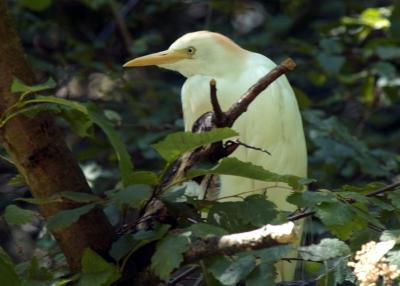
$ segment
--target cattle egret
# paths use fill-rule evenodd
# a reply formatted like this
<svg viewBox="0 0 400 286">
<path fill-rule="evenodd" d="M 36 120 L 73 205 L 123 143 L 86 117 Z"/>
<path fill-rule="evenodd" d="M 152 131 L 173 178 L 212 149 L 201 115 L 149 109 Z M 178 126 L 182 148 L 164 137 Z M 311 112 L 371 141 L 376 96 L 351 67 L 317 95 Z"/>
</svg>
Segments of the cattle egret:
<svg viewBox="0 0 400 286">
<path fill-rule="evenodd" d="M 199 31 L 186 34 L 175 41 L 168 50 L 136 58 L 126 63 L 123 67 L 133 67 L 154 65 L 171 70 L 177 71 L 187 78 L 182 88 L 181 95 L 185 129 L 189 132 L 195 120 L 204 113 L 212 110 L 209 92 L 209 84 L 211 79 L 215 79 L 217 85 L 219 102 L 223 110 L 227 110 L 246 90 L 276 66 L 270 59 L 260 54 L 254 53 L 244 49 L 225 36 L 217 33 L 205 31 Z M 269 150 L 270 155 L 241 146 L 231 155 L 245 162 L 249 162 L 261 166 L 270 171 L 280 174 L 286 174 L 307 177 L 307 161 L 306 146 L 301 117 L 294 93 L 286 77 L 281 76 L 259 95 L 244 114 L 238 118 L 233 127 L 239 134 L 240 141 L 249 145 Z M 232 201 L 232 196 L 244 193 L 251 194 L 251 192 L 266 193 L 268 199 L 275 203 L 280 210 L 289 211 L 294 211 L 296 207 L 285 201 L 291 190 L 279 183 L 268 183 L 232 176 L 221 176 L 221 188 L 219 198 L 229 197 Z M 291 267 L 285 266 L 285 270 L 280 269 L 281 280 L 293 279 L 294 270 L 293 263 Z"/>
</svg>

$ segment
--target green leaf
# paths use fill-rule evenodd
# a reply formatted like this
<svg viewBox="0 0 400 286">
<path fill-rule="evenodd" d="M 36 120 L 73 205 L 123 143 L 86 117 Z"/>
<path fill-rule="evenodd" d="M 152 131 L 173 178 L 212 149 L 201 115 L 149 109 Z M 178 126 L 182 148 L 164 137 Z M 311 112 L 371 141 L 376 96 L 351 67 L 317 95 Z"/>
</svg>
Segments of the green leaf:
<svg viewBox="0 0 400 286">
<path fill-rule="evenodd" d="M 7 223 L 15 225 L 24 224 L 28 223 L 32 221 L 33 217 L 37 216 L 38 215 L 34 212 L 30 210 L 23 209 L 15 205 L 8 205 L 5 210 L 4 217 Z"/>
<path fill-rule="evenodd" d="M 226 258 L 222 257 L 212 260 L 208 267 L 208 271 L 213 274 L 214 277 L 224 285 L 235 285 L 246 277 L 256 266 L 256 259 L 253 255 L 248 255 L 240 258 L 232 262 Z"/>
<path fill-rule="evenodd" d="M 151 262 L 151 269 L 161 280 L 166 281 L 169 279 L 171 273 L 174 269 L 178 268 L 183 260 L 183 254 L 188 248 L 190 244 L 190 241 L 187 236 L 182 234 L 180 235 L 169 235 L 157 243 L 156 251 L 152 257 Z"/>
<path fill-rule="evenodd" d="M 246 286 L 274 286 L 276 285 L 275 280 L 276 282 L 277 273 L 274 265 L 270 263 L 262 263 L 259 265 L 247 276 L 246 281 Z"/>
<path fill-rule="evenodd" d="M 124 186 L 128 186 L 132 177 L 134 179 L 133 166 L 130 155 L 128 152 L 126 147 L 119 133 L 116 132 L 114 127 L 110 123 L 104 116 L 90 109 L 88 110 L 88 114 L 91 119 L 94 123 L 100 127 L 107 136 L 116 153 L 119 163 L 119 169 L 121 174 L 122 180 Z"/>
<path fill-rule="evenodd" d="M 339 202 L 334 203 L 322 203 L 316 210 L 316 215 L 331 232 L 336 235 L 342 239 L 348 239 L 351 234 L 355 231 L 366 227 L 367 222 L 362 218 L 358 216 L 354 213 L 355 208 L 349 205 Z"/>
<path fill-rule="evenodd" d="M 84 206 L 68 210 L 61 211 L 56 214 L 48 219 L 47 223 L 47 227 L 51 230 L 55 229 L 59 229 L 67 227 L 77 221 L 82 215 L 86 214 L 92 210 L 96 205 L 94 204 L 90 204 Z"/>
<path fill-rule="evenodd" d="M 157 176 L 155 173 L 148 171 L 135 171 L 129 179 L 129 184 L 142 184 L 155 185 L 159 183 L 159 181 Z"/>
<path fill-rule="evenodd" d="M 76 124 L 81 124 L 82 126 L 78 128 L 78 133 L 86 133 L 92 121 L 101 128 L 108 138 L 117 156 L 121 175 L 124 186 L 129 185 L 130 179 L 134 177 L 133 172 L 133 165 L 129 154 L 123 141 L 122 140 L 120 135 L 106 118 L 98 112 L 97 108 L 91 103 L 88 108 L 85 105 L 78 102 L 52 96 L 36 96 L 35 98 L 23 101 L 24 105 L 31 104 L 37 104 L 52 103 L 62 105 L 78 111 L 90 118 L 83 123 L 80 121 Z M 18 111 L 13 114 L 14 117 L 16 114 L 29 111 L 29 106 L 27 109 Z"/>
<path fill-rule="evenodd" d="M 88 115 L 77 110 L 68 108 L 61 108 L 60 116 L 66 120 L 69 126 L 74 133 L 81 137 L 88 137 L 93 135 L 94 131 L 93 127 L 93 123 L 94 123 Z"/>
<path fill-rule="evenodd" d="M 397 191 L 389 192 L 387 195 L 387 196 L 390 200 L 393 206 L 397 208 L 398 209 L 400 209 L 400 190 L 395 190 Z"/>
<path fill-rule="evenodd" d="M 255 227 L 259 227 L 271 222 L 277 216 L 276 206 L 271 202 L 266 200 L 263 195 L 253 195 L 247 197 L 242 201 L 216 203 L 210 210 L 208 216 L 208 223 L 219 226 L 231 232 L 245 231 Z"/>
<path fill-rule="evenodd" d="M 21 282 L 14 268 L 14 266 L 11 260 L 1 247 L 0 248 L 0 285 L 9 286 L 20 286 Z"/>
<path fill-rule="evenodd" d="M 242 162 L 236 158 L 232 157 L 230 158 L 225 158 L 220 161 L 218 165 L 211 169 L 192 169 L 188 171 L 187 178 L 192 178 L 204 175 L 213 174 L 226 175 L 230 175 L 248 178 L 268 182 L 281 182 L 286 183 L 290 186 L 295 189 L 301 189 L 303 185 L 311 181 L 296 176 L 286 175 L 279 175 L 266 170 L 261 167 L 248 162 Z"/>
<path fill-rule="evenodd" d="M 123 236 L 115 242 L 114 242 L 110 251 L 110 255 L 116 260 L 120 260 L 129 253 L 132 254 L 137 250 L 147 244 L 160 239 L 166 234 L 170 226 L 168 225 L 161 225 L 154 230 L 142 231 L 137 232 L 133 235 L 125 235 Z"/>
<path fill-rule="evenodd" d="M 100 201 L 101 199 L 101 198 L 95 195 L 90 193 L 78 192 L 73 192 L 67 191 L 65 192 L 61 192 L 60 195 L 64 198 L 77 202 L 86 203 Z"/>
<path fill-rule="evenodd" d="M 218 129 L 214 129 L 208 132 L 201 133 L 183 132 L 179 132 L 168 135 L 165 139 L 157 143 L 152 145 L 164 159 L 168 162 L 172 162 L 179 158 L 181 155 L 198 147 L 209 144 L 239 135 L 237 132 L 229 128 L 220 128 Z"/>
<path fill-rule="evenodd" d="M 337 257 L 340 257 L 350 255 L 351 251 L 345 242 L 342 241 L 335 238 L 326 238 L 321 240 L 319 244 L 313 244 L 309 246 L 299 247 L 299 254 L 302 258 L 306 260 L 317 261 L 323 261 Z"/>
<path fill-rule="evenodd" d="M 24 7 L 31 9 L 31 10 L 39 12 L 44 10 L 50 6 L 52 1 L 50 0 L 21 0 L 20 4 Z"/>
<path fill-rule="evenodd" d="M 126 255 L 127 255 L 132 248 L 135 242 L 135 241 L 132 234 L 125 234 L 112 244 L 112 246 L 109 252 L 112 257 L 117 261 L 121 259 Z"/>
<path fill-rule="evenodd" d="M 338 73 L 341 69 L 345 62 L 345 58 L 343 56 L 333 55 L 325 52 L 321 52 L 317 55 L 317 59 L 319 63 L 324 70 L 329 73 L 334 73 L 334 74 Z"/>
<path fill-rule="evenodd" d="M 39 264 L 38 259 L 34 256 L 31 260 L 29 267 L 27 270 L 27 276 L 29 280 L 38 281 L 48 281 L 53 279 L 53 276 L 49 269 L 45 267 L 41 267 Z"/>
<path fill-rule="evenodd" d="M 14 78 L 14 79 L 11 86 L 11 92 L 15 93 L 19 92 L 26 93 L 31 93 L 50 89 L 54 88 L 56 86 L 56 82 L 51 78 L 50 78 L 44 83 L 36 85 L 30 86 L 23 83 L 23 82 L 16 78 Z M 22 1 L 29 2 L 40 2 L 40 0 L 38 1 L 34 1 L 24 0 Z"/>
<path fill-rule="evenodd" d="M 111 285 L 121 277 L 121 275 L 118 270 L 115 266 L 107 262 L 99 255 L 90 249 L 86 249 L 82 258 L 82 274 L 81 278 L 78 283 L 78 286 L 107 286 Z"/>
<path fill-rule="evenodd" d="M 21 201 L 37 205 L 42 205 L 51 203 L 62 202 L 62 200 L 60 197 L 56 196 L 51 196 L 53 197 L 43 198 L 18 198 L 14 200 L 17 201 Z"/>
<path fill-rule="evenodd" d="M 400 58 L 400 48 L 396 46 L 378 46 L 376 49 L 377 54 L 381 59 L 386 60 L 396 59 Z"/>
<path fill-rule="evenodd" d="M 332 203 L 338 202 L 338 201 L 335 196 L 332 192 L 316 192 L 306 191 L 304 192 L 295 192 L 288 196 L 287 200 L 288 202 L 301 208 L 305 207 L 314 208 L 314 207 L 322 204 L 323 202 Z"/>
<path fill-rule="evenodd" d="M 129 185 L 127 187 L 112 193 L 110 196 L 116 204 L 120 207 L 124 205 L 128 205 L 133 208 L 140 208 L 144 202 L 148 200 L 152 193 L 152 189 L 147 185 Z"/>
<path fill-rule="evenodd" d="M 217 226 L 204 223 L 197 223 L 192 225 L 186 230 L 188 230 L 192 231 L 194 236 L 201 237 L 201 238 L 206 237 L 212 235 L 220 236 L 228 234 L 228 233 L 225 229 L 218 227 Z"/>
</svg>

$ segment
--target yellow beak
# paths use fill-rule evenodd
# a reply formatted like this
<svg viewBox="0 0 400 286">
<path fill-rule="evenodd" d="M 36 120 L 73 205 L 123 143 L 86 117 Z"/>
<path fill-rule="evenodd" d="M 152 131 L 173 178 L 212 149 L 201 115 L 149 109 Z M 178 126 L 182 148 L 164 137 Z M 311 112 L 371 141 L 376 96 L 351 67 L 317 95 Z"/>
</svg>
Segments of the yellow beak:
<svg viewBox="0 0 400 286">
<path fill-rule="evenodd" d="M 174 63 L 180 60 L 190 58 L 190 55 L 184 50 L 168 50 L 160 52 L 151 54 L 133 59 L 124 64 L 123 67 L 132 67 L 143 66 L 156 65 L 169 64 Z"/>
</svg>

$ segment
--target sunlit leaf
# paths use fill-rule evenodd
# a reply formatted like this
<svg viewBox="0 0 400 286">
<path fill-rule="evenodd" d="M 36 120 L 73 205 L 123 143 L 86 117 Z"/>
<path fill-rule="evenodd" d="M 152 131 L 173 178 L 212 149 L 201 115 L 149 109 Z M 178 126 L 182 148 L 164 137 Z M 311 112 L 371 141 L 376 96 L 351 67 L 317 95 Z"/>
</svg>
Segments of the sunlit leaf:
<svg viewBox="0 0 400 286">
<path fill-rule="evenodd" d="M 51 78 L 50 78 L 44 83 L 32 86 L 24 84 L 23 82 L 16 78 L 14 78 L 14 79 L 11 86 L 11 92 L 15 92 L 15 93 L 19 92 L 26 93 L 31 93 L 50 89 L 54 88 L 56 86 L 56 82 Z M 23 1 L 32 3 L 37 1 L 33 1 L 23 0 Z M 40 0 L 36 2 L 45 1 L 51 2 L 49 1 L 51 0 Z"/>
</svg>

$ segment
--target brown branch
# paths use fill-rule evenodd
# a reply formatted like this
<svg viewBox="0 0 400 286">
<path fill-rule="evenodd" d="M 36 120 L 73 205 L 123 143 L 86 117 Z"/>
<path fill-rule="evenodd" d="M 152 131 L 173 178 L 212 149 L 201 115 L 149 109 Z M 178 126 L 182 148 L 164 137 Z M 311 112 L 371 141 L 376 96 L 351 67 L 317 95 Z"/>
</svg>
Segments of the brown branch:
<svg viewBox="0 0 400 286">
<path fill-rule="evenodd" d="M 90 193 L 91 191 L 84 176 L 72 154 L 52 119 L 47 113 L 31 118 L 20 116 L 16 116 L 0 129 L 0 142 L 6 150 L 21 175 L 29 187 L 34 198 L 47 198 L 65 190 L 79 192 Z M 108 256 L 108 250 L 112 242 L 114 231 L 105 214 L 97 208 L 84 215 L 76 222 L 68 227 L 51 231 L 63 252 L 72 271 L 77 273 L 81 266 L 81 258 L 85 248 L 90 248 L 104 256 Z M 7 9 L 5 0 L 0 0 L 0 52 L 1 56 L 0 65 L 0 114 L 2 114 L 19 99 L 19 94 L 12 93 L 10 89 L 14 76 L 27 84 L 35 84 L 35 76 L 26 58 L 12 19 Z M 59 203 L 51 203 L 40 206 L 41 215 L 46 219 L 63 210 L 70 209 L 78 205 L 64 201 Z"/>
<path fill-rule="evenodd" d="M 266 75 L 259 80 L 258 82 L 248 89 L 248 90 L 237 102 L 232 105 L 226 113 L 227 121 L 226 123 L 228 127 L 232 126 L 238 117 L 246 111 L 251 102 L 264 90 L 273 82 L 282 75 L 289 71 L 293 70 L 297 66 L 292 59 L 288 58 L 279 65 L 273 69 Z"/>
<path fill-rule="evenodd" d="M 184 264 L 192 263 L 210 256 L 225 255 L 232 255 L 244 251 L 272 247 L 284 244 L 295 242 L 296 238 L 295 226 L 293 222 L 288 222 L 281 225 L 266 225 L 258 229 L 252 231 L 221 236 L 213 236 L 195 241 L 186 252 L 184 255 Z"/>
</svg>

